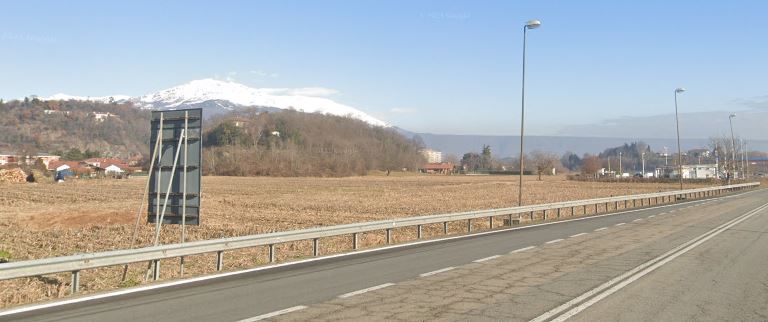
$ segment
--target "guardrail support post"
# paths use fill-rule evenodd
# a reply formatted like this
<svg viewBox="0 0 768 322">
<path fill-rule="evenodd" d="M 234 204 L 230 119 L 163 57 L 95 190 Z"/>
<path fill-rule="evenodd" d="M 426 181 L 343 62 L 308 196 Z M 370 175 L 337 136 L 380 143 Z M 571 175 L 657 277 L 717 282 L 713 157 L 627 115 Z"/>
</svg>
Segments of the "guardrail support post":
<svg viewBox="0 0 768 322">
<path fill-rule="evenodd" d="M 276 251 L 275 244 L 271 244 L 268 246 L 269 252 L 269 262 L 271 263 L 275 263 L 276 259 Z"/>
<path fill-rule="evenodd" d="M 494 227 L 494 220 L 493 216 L 489 216 L 489 223 L 490 229 L 493 229 Z"/>
<path fill-rule="evenodd" d="M 557 218 L 560 218 L 561 214 L 561 208 L 557 208 Z"/>
<path fill-rule="evenodd" d="M 318 256 L 320 252 L 319 251 L 319 238 L 313 238 L 313 256 L 316 257 Z"/>
<path fill-rule="evenodd" d="M 358 233 L 353 233 L 353 238 L 352 242 L 353 246 L 353 250 L 357 250 L 359 248 Z"/>
<path fill-rule="evenodd" d="M 157 260 L 153 260 L 153 280 L 155 281 L 159 280 L 160 276 L 160 261 L 158 258 Z"/>
<path fill-rule="evenodd" d="M 599 213 L 599 204 L 595 204 L 595 214 Z"/>
<path fill-rule="evenodd" d="M 472 221 L 473 220 L 469 219 L 467 221 L 467 231 L 468 233 L 472 231 Z"/>
<path fill-rule="evenodd" d="M 76 270 L 71 272 L 71 294 L 76 294 L 79 290 L 80 270 Z"/>
<path fill-rule="evenodd" d="M 619 208 L 619 202 L 617 201 L 616 200 L 614 204 L 614 208 L 617 212 Z"/>
<path fill-rule="evenodd" d="M 547 211 L 545 208 L 543 211 L 543 220 L 546 221 L 547 217 Z"/>
<path fill-rule="evenodd" d="M 509 224 L 510 227 L 513 226 L 513 214 L 509 214 L 508 216 Z"/>
<path fill-rule="evenodd" d="M 417 225 L 417 239 L 421 239 L 422 237 L 422 225 Z"/>
<path fill-rule="evenodd" d="M 530 214 L 530 220 L 533 221 L 534 219 L 534 211 L 531 211 Z"/>
<path fill-rule="evenodd" d="M 573 207 L 570 207 L 571 212 L 571 216 L 574 216 L 575 214 L 575 207 L 571 206 Z"/>
<path fill-rule="evenodd" d="M 448 222 L 443 222 L 443 229 L 444 235 L 447 235 L 448 233 Z"/>
<path fill-rule="evenodd" d="M 386 242 L 387 244 L 391 244 L 392 240 L 391 235 L 391 229 L 386 229 Z"/>
<path fill-rule="evenodd" d="M 585 204 L 583 207 L 583 215 L 586 215 L 587 211 L 587 207 Z"/>
<path fill-rule="evenodd" d="M 221 271 L 223 268 L 223 251 L 217 251 L 216 264 L 216 271 Z"/>
</svg>

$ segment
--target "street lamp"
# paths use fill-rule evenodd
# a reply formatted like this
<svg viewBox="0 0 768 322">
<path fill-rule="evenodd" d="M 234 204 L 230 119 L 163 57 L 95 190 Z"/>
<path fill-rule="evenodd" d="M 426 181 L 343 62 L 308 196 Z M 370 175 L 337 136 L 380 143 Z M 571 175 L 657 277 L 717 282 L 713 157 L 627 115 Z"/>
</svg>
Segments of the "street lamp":
<svg viewBox="0 0 768 322">
<path fill-rule="evenodd" d="M 679 125 L 678 106 L 677 99 L 678 93 L 682 93 L 687 90 L 684 88 L 676 88 L 675 91 L 675 105 L 676 127 L 677 134 L 678 154 L 678 167 L 680 183 L 680 190 L 683 190 L 683 180 L 682 161 L 682 157 L 680 139 Z"/>
<path fill-rule="evenodd" d="M 729 177 L 729 179 L 733 177 L 735 173 L 736 168 L 735 149 L 736 149 L 733 128 L 732 119 L 736 117 L 736 113 L 733 113 L 729 115 L 729 121 L 732 140 L 732 152 L 731 173 Z"/>
<path fill-rule="evenodd" d="M 644 158 L 645 152 L 643 152 L 641 153 L 642 165 L 642 178 L 645 178 L 646 174 L 645 167 L 645 160 Z"/>
<path fill-rule="evenodd" d="M 622 161 L 622 152 L 619 152 L 619 175 L 621 178 L 623 174 Z"/>
<path fill-rule="evenodd" d="M 524 39 L 523 44 L 522 67 L 522 84 L 521 107 L 521 118 L 520 141 L 520 147 L 519 162 L 520 166 L 519 183 L 518 206 L 522 206 L 522 196 L 524 164 L 524 126 L 525 104 L 525 85 L 526 39 L 528 29 L 537 29 L 542 23 L 538 20 L 530 20 L 523 26 Z"/>
</svg>

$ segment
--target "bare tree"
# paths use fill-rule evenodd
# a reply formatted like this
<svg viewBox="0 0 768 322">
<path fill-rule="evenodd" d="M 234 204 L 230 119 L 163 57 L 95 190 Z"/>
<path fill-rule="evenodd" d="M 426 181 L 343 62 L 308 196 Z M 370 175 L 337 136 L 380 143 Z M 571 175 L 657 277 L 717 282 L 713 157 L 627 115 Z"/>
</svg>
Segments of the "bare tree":
<svg viewBox="0 0 768 322">
<path fill-rule="evenodd" d="M 588 175 L 596 175 L 599 170 L 600 170 L 601 166 L 601 160 L 596 155 L 585 154 L 582 159 L 582 173 Z"/>
<path fill-rule="evenodd" d="M 554 169 L 556 165 L 559 161 L 559 156 L 553 153 L 538 151 L 533 151 L 530 156 L 538 174 L 538 179 L 540 182 L 542 173 L 552 173 L 552 169 Z"/>
</svg>

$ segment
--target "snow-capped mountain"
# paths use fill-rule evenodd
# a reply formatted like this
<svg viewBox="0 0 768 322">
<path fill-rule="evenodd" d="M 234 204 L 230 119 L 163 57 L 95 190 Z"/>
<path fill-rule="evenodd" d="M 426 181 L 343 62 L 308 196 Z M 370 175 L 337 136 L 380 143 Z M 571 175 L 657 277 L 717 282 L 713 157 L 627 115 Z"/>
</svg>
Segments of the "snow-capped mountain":
<svg viewBox="0 0 768 322">
<path fill-rule="evenodd" d="M 289 89 L 285 88 L 253 88 L 234 82 L 211 79 L 203 79 L 189 82 L 185 84 L 138 97 L 118 96 L 94 97 L 71 96 L 63 94 L 58 94 L 46 99 L 51 100 L 86 100 L 103 102 L 116 101 L 130 101 L 140 108 L 166 110 L 200 107 L 204 109 L 204 114 L 208 116 L 238 109 L 254 107 L 269 111 L 279 109 L 292 109 L 308 113 L 318 113 L 352 117 L 377 126 L 389 126 L 388 124 L 369 115 L 357 109 L 334 101 L 322 96 L 333 92 L 327 89 L 319 88 Z"/>
</svg>

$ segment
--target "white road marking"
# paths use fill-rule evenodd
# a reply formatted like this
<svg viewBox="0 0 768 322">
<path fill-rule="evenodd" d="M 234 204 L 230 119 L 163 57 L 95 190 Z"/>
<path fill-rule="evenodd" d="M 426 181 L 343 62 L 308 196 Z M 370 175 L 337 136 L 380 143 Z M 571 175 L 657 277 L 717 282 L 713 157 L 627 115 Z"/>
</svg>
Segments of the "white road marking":
<svg viewBox="0 0 768 322">
<path fill-rule="evenodd" d="M 354 296 L 381 289 L 391 286 L 396 285 L 393 283 L 386 283 L 384 284 L 383 284 L 367 288 L 356 291 L 343 294 L 338 296 L 338 298 L 348 298 Z"/>
<path fill-rule="evenodd" d="M 587 233 L 579 233 L 581 234 L 576 234 L 569 237 L 571 238 L 578 237 L 580 236 L 587 235 Z"/>
<path fill-rule="evenodd" d="M 479 260 L 475 260 L 472 262 L 479 263 L 484 262 L 486 261 L 495 259 L 500 257 L 500 255 L 493 255 L 495 256 L 490 256 L 485 258 L 477 259 Z"/>
<path fill-rule="evenodd" d="M 516 227 L 488 231 L 465 235 L 454 236 L 445 238 L 424 240 L 413 242 L 380 247 L 326 256 L 314 257 L 308 259 L 263 266 L 230 272 L 201 276 L 197 277 L 123 289 L 97 294 L 59 300 L 54 300 L 46 303 L 36 304 L 10 309 L 0 310 L 0 317 L 4 317 L 27 312 L 102 299 L 176 286 L 211 280 L 220 278 L 270 270 L 282 267 L 287 267 L 355 255 L 380 252 L 388 250 L 419 245 L 426 245 L 454 240 L 458 240 L 480 236 L 488 235 L 552 225 L 589 220 L 605 217 L 639 212 L 651 209 L 659 209 L 679 206 L 694 201 L 684 201 L 680 203 L 666 204 L 655 207 L 640 209 L 631 209 L 619 212 L 596 215 Z M 751 194 L 762 190 L 752 190 L 735 195 L 716 197 L 712 202 L 724 200 Z"/>
<path fill-rule="evenodd" d="M 265 314 L 250 318 L 238 321 L 239 322 L 250 322 L 257 321 L 289 313 L 301 310 L 307 308 L 307 306 L 305 306 L 299 305 L 301 306 L 296 306 L 289 308 Z"/>
<path fill-rule="evenodd" d="M 596 229 L 593 231 L 600 231 L 608 229 L 607 227 L 604 227 Z"/>
<path fill-rule="evenodd" d="M 562 239 L 555 239 L 557 240 L 552 240 L 545 243 L 546 244 L 553 244 L 564 240 Z"/>
<path fill-rule="evenodd" d="M 638 218 L 638 219 L 633 220 L 633 222 L 638 222 L 644 220 L 642 218 Z"/>
<path fill-rule="evenodd" d="M 653 259 L 646 262 L 619 276 L 614 278 L 587 292 L 533 319 L 529 322 L 554 321 L 564 321 L 624 287 L 661 266 L 682 255 L 719 234 L 768 208 L 768 203 L 761 206 L 715 228 Z M 573 306 L 593 296 L 594 297 L 578 306 L 573 308 Z M 568 309 L 568 311 L 552 319 L 553 317 Z"/>
<path fill-rule="evenodd" d="M 619 226 L 627 224 L 625 223 L 619 223 L 614 226 Z"/>
<path fill-rule="evenodd" d="M 527 247 L 515 250 L 510 252 L 510 254 L 522 252 L 536 248 L 536 246 L 529 246 Z"/>
<path fill-rule="evenodd" d="M 646 218 L 650 218 L 648 219 L 653 218 L 657 215 L 651 215 Z"/>
<path fill-rule="evenodd" d="M 434 275 L 448 271 L 455 269 L 455 267 L 449 267 L 445 268 L 429 272 L 418 275 L 421 277 L 426 277 Z"/>
</svg>

